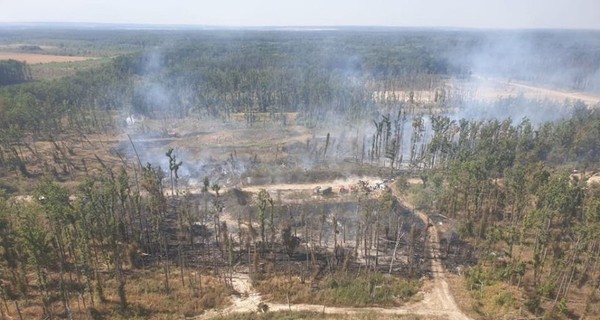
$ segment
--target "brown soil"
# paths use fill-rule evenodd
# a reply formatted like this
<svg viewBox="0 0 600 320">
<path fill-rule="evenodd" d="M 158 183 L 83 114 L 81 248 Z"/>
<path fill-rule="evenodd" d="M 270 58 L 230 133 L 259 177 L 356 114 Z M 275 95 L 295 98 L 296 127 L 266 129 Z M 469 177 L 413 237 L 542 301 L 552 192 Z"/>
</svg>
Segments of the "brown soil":
<svg viewBox="0 0 600 320">
<path fill-rule="evenodd" d="M 62 62 L 81 61 L 95 59 L 91 57 L 75 56 L 67 56 L 51 55 L 31 53 L 9 52 L 0 52 L 0 60 L 6 60 L 11 59 L 25 62 L 29 64 L 49 63 L 54 62 Z"/>
</svg>

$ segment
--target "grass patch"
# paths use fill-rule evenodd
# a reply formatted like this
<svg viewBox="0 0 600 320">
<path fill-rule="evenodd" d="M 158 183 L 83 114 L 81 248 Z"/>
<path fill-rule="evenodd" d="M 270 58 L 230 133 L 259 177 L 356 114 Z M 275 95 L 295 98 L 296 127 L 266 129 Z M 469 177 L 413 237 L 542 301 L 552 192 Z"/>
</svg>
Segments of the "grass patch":
<svg viewBox="0 0 600 320">
<path fill-rule="evenodd" d="M 523 299 L 519 290 L 511 286 L 498 282 L 484 287 L 482 291 L 482 296 L 478 293 L 474 293 L 476 296 L 476 303 L 474 306 L 475 311 L 479 314 L 489 318 L 509 319 L 522 317 L 530 315 L 523 314 L 519 307 Z"/>
<path fill-rule="evenodd" d="M 186 282 L 184 287 L 177 271 L 173 271 L 170 276 L 170 293 L 166 294 L 164 290 L 162 269 L 157 267 L 144 270 L 128 270 L 126 290 L 129 307 L 125 310 L 120 310 L 118 300 L 116 280 L 105 274 L 104 289 L 107 302 L 101 303 L 96 295 L 94 305 L 92 305 L 87 292 L 84 301 L 75 294 L 71 294 L 69 303 L 73 314 L 73 319 L 92 319 L 96 320 L 113 319 L 150 319 L 154 320 L 165 319 L 181 319 L 185 317 L 192 317 L 200 315 L 206 310 L 214 308 L 224 308 L 230 304 L 231 290 L 224 285 L 222 281 L 209 275 L 202 275 L 202 286 L 200 286 L 196 278 L 191 279 L 193 271 L 187 270 L 184 278 Z M 41 319 L 43 312 L 41 300 L 36 291 L 31 291 L 27 298 L 22 298 L 18 302 L 23 319 Z M 61 301 L 58 297 L 53 299 L 50 307 L 52 314 L 59 318 L 66 315 Z M 9 318 L 18 319 L 19 317 L 14 303 L 9 302 L 6 308 L 5 315 Z M 193 291 L 190 285 L 190 280 L 196 285 Z"/>
<path fill-rule="evenodd" d="M 54 62 L 34 64 L 30 65 L 33 80 L 49 80 L 61 78 L 74 75 L 78 72 L 97 68 L 110 61 L 110 58 L 94 58 L 96 59 L 91 59 L 80 61 Z"/>
<path fill-rule="evenodd" d="M 519 289 L 504 282 L 498 280 L 499 275 L 492 272 L 487 268 L 479 265 L 465 273 L 465 284 L 466 288 L 470 293 L 473 300 L 472 305 L 474 311 L 478 314 L 487 318 L 516 318 L 530 315 L 523 313 L 522 302 L 525 301 L 523 294 Z"/>
<path fill-rule="evenodd" d="M 405 280 L 377 273 L 366 275 L 354 275 L 344 273 L 335 275 L 317 283 L 303 283 L 297 278 L 275 277 L 256 283 L 257 290 L 270 300 L 285 303 L 290 302 L 296 304 L 300 303 L 319 304 L 334 306 L 350 306 L 355 307 L 378 306 L 397 306 L 413 298 L 421 286 L 421 282 L 414 280 Z"/>
</svg>

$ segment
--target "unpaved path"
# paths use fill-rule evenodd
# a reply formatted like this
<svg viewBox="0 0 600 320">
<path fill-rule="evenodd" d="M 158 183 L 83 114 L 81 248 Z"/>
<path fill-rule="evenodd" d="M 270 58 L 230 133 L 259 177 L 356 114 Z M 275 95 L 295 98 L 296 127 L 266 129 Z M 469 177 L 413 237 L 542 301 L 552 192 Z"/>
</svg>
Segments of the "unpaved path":
<svg viewBox="0 0 600 320">
<path fill-rule="evenodd" d="M 431 264 L 432 279 L 431 288 L 425 294 L 424 299 L 420 302 L 421 306 L 424 310 L 431 309 L 444 310 L 450 319 L 471 319 L 462 312 L 454 300 L 445 277 L 445 271 L 439 259 L 440 255 L 440 248 L 439 235 L 435 224 L 429 224 L 430 220 L 426 214 L 418 209 L 413 212 L 422 220 L 425 225 L 429 225 L 426 245 L 428 248 L 427 252 L 429 260 Z M 414 205 L 405 200 L 395 187 L 392 187 L 392 191 L 401 204 L 407 208 L 414 208 Z"/>
<path fill-rule="evenodd" d="M 233 276 L 232 281 L 232 285 L 235 291 L 241 295 L 239 296 L 234 296 L 232 300 L 234 304 L 224 310 L 225 313 L 238 312 L 252 312 L 257 310 L 257 306 L 262 300 L 260 294 L 253 289 L 251 283 L 248 273 L 244 273 L 238 272 Z"/>
<path fill-rule="evenodd" d="M 444 275 L 444 269 L 439 259 L 439 240 L 437 228 L 433 225 L 428 228 L 429 235 L 426 242 L 428 257 L 431 264 L 432 277 L 424 286 L 424 295 L 421 301 L 407 304 L 401 307 L 393 308 L 382 308 L 370 307 L 364 308 L 342 307 L 331 307 L 322 305 L 304 304 L 286 304 L 266 302 L 270 311 L 304 311 L 319 312 L 329 314 L 357 314 L 369 312 L 384 314 L 413 315 L 442 317 L 451 320 L 469 320 L 470 318 L 461 311 L 455 302 L 450 291 Z M 232 305 L 222 310 L 211 310 L 194 319 L 209 319 L 219 315 L 248 312 L 256 312 L 259 303 L 264 302 L 260 294 L 253 289 L 247 272 L 235 272 L 232 283 L 233 287 L 240 295 L 232 297 Z M 313 188 L 313 184 L 304 184 L 300 185 L 279 185 L 265 186 L 266 190 L 290 189 L 297 190 Z M 394 194 L 405 208 L 413 208 L 412 204 L 406 201 L 393 186 Z M 427 226 L 429 219 L 424 212 L 415 209 L 415 213 Z M 328 185 L 334 185 L 339 182 L 332 181 Z M 319 185 L 327 185 L 326 182 Z"/>
<path fill-rule="evenodd" d="M 240 189 L 244 191 L 256 193 L 263 189 L 269 192 L 284 191 L 293 191 L 312 190 L 318 187 L 325 188 L 332 187 L 333 191 L 337 193 L 340 187 L 343 186 L 347 188 L 351 185 L 356 185 L 360 181 L 365 181 L 369 183 L 369 185 L 373 185 L 377 182 L 381 182 L 382 178 L 372 177 L 362 177 L 354 176 L 352 177 L 344 178 L 328 181 L 324 181 L 312 183 L 299 183 L 295 184 L 291 183 L 269 184 L 261 185 L 253 185 L 241 186 Z M 185 188 L 186 192 L 193 194 L 201 193 L 201 187 L 195 188 Z M 226 193 L 230 188 L 224 188 Z"/>
<path fill-rule="evenodd" d="M 292 311 L 296 312 L 303 311 L 316 312 L 328 314 L 347 314 L 376 313 L 391 315 L 414 315 L 442 317 L 451 320 L 465 320 L 470 319 L 459 310 L 451 296 L 444 298 L 439 296 L 445 294 L 449 294 L 446 283 L 445 291 L 435 289 L 439 286 L 433 280 L 434 284 L 426 293 L 423 300 L 419 302 L 408 304 L 402 307 L 394 308 L 390 308 L 368 307 L 364 308 L 344 307 L 333 307 L 315 304 L 287 304 L 266 302 L 268 306 L 268 311 Z M 198 317 L 194 318 L 195 320 L 208 319 L 223 315 L 238 313 L 257 312 L 259 303 L 264 302 L 260 294 L 253 289 L 249 277 L 247 273 L 236 273 L 233 278 L 232 284 L 234 288 L 240 295 L 232 296 L 232 305 L 222 310 L 211 310 Z"/>
</svg>

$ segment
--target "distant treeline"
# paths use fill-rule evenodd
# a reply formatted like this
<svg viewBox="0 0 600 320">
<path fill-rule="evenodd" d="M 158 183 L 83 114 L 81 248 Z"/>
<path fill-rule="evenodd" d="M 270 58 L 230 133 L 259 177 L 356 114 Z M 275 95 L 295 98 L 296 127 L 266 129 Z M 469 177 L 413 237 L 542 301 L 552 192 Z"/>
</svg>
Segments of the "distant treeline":
<svg viewBox="0 0 600 320">
<path fill-rule="evenodd" d="M 86 46 L 106 45 L 108 51 L 135 50 L 139 52 L 119 56 L 99 68 L 62 79 L 7 87 L 0 90 L 0 105 L 4 105 L 4 119 L 14 127 L 41 130 L 72 124 L 87 128 L 104 127 L 97 115 L 112 111 L 143 114 L 152 117 L 182 117 L 192 115 L 226 118 L 232 113 L 243 112 L 248 115 L 258 112 L 299 112 L 299 118 L 311 124 L 330 115 L 347 115 L 360 119 L 373 115 L 377 103 L 373 99 L 373 92 L 384 90 L 433 90 L 443 77 L 467 77 L 473 72 L 483 72 L 492 75 L 573 87 L 583 89 L 597 87 L 600 67 L 600 33 L 544 31 L 518 32 L 480 32 L 425 30 L 369 29 L 352 30 L 342 29 L 337 31 L 305 32 L 241 30 L 219 31 L 163 31 L 154 33 L 138 30 L 109 32 L 105 30 L 88 31 L 45 31 L 50 44 L 68 50 Z M 27 80 L 29 75 L 26 66 L 11 64 L 12 83 Z M 19 35 L 16 30 L 6 34 L 9 39 L 17 39 Z M 38 44 L 41 40 L 31 35 Z"/>
<path fill-rule="evenodd" d="M 413 88 L 431 86 L 430 76 L 459 74 L 465 72 L 452 66 L 440 53 L 420 43 L 418 38 L 385 36 L 371 39 L 358 36 L 327 35 L 323 38 L 310 33 L 298 36 L 280 33 L 258 33 L 247 37 L 239 36 L 228 39 L 220 36 L 199 41 L 184 40 L 171 46 L 152 48 L 139 53 L 119 56 L 99 69 L 79 73 L 73 77 L 6 88 L 0 91 L 0 103 L 4 101 L 14 117 L 13 124 L 38 130 L 61 123 L 61 117 L 67 116 L 71 119 L 93 111 L 122 111 L 154 116 L 184 117 L 192 113 L 212 117 L 225 117 L 234 112 L 300 112 L 309 117 L 317 118 L 325 112 L 363 114 L 373 99 L 367 86 L 375 82 L 393 81 L 397 85 Z"/>
<path fill-rule="evenodd" d="M 535 31 L 516 31 L 493 32 L 487 33 L 471 46 L 467 46 L 457 52 L 464 52 L 466 59 L 457 56 L 456 60 L 471 66 L 471 70 L 481 74 L 558 87 L 558 88 L 600 92 L 600 32 L 590 31 L 575 31 L 559 30 Z"/>
</svg>

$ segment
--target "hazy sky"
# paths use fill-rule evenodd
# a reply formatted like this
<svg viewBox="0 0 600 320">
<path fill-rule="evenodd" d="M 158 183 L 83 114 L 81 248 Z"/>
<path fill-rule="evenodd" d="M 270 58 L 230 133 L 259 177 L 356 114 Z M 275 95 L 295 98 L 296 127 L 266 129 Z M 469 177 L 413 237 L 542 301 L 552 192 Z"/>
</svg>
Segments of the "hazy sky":
<svg viewBox="0 0 600 320">
<path fill-rule="evenodd" d="M 327 26 L 338 25 L 462 27 L 491 28 L 575 28 L 600 29 L 600 0 L 364 0 L 214 0 L 210 1 L 198 0 L 0 0 L 0 22 L 85 22 L 118 23 L 183 24 L 225 26 Z"/>
</svg>

